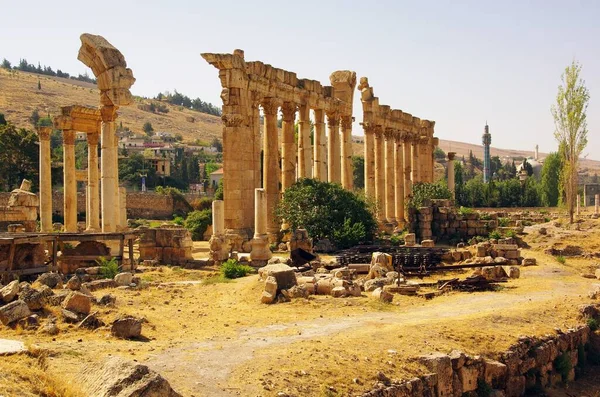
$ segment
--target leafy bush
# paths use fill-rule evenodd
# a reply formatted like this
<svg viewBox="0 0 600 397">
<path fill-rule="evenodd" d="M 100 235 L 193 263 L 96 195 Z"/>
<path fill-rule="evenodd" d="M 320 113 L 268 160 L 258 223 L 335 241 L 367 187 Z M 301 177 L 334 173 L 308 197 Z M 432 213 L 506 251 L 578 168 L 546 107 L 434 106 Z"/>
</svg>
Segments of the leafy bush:
<svg viewBox="0 0 600 397">
<path fill-rule="evenodd" d="M 204 197 L 206 198 L 196 199 L 191 203 L 191 204 L 194 209 L 195 210 L 200 211 L 208 209 L 212 209 L 212 199 Z"/>
<path fill-rule="evenodd" d="M 194 241 L 198 241 L 202 240 L 203 236 L 206 231 L 208 227 L 212 222 L 212 210 L 203 210 L 201 211 L 194 211 L 190 212 L 184 222 L 184 227 L 189 230 L 192 234 L 192 238 Z"/>
<path fill-rule="evenodd" d="M 411 208 L 418 208 L 423 206 L 426 200 L 437 199 L 452 199 L 452 194 L 445 184 L 441 182 L 435 183 L 424 183 L 418 182 L 413 185 L 412 196 L 409 200 L 407 205 Z"/>
<path fill-rule="evenodd" d="M 228 279 L 233 279 L 243 277 L 254 272 L 254 269 L 248 265 L 242 264 L 233 259 L 229 259 L 221 265 L 221 272 L 224 277 Z"/>
<path fill-rule="evenodd" d="M 505 231 L 505 237 L 510 238 L 515 238 L 517 237 L 517 233 L 514 230 L 510 229 Z"/>
<path fill-rule="evenodd" d="M 473 209 L 461 206 L 458 211 L 458 214 L 463 215 L 461 216 L 469 215 L 474 213 L 474 211 Z"/>
<path fill-rule="evenodd" d="M 158 186 L 155 188 L 155 192 L 162 195 L 168 195 L 172 197 L 175 204 L 181 204 L 185 209 L 185 213 L 193 211 L 193 207 L 189 203 L 185 197 L 180 190 L 174 187 L 166 186 L 168 187 Z"/>
<path fill-rule="evenodd" d="M 490 214 L 486 212 L 482 212 L 481 214 L 480 212 L 480 220 L 491 220 L 492 218 Z"/>
<path fill-rule="evenodd" d="M 559 263 L 564 265 L 566 262 L 566 258 L 564 256 L 560 255 L 556 257 L 556 259 Z"/>
<path fill-rule="evenodd" d="M 404 244 L 404 237 L 406 233 L 407 232 L 404 232 L 400 234 L 394 234 L 389 238 L 391 244 L 396 245 Z"/>
<path fill-rule="evenodd" d="M 594 318 L 590 318 L 587 320 L 587 324 L 591 331 L 595 331 L 598 330 L 599 326 L 599 325 L 598 321 Z"/>
<path fill-rule="evenodd" d="M 215 200 L 223 200 L 223 180 L 222 178 L 219 182 L 217 189 L 215 190 L 214 197 Z"/>
<path fill-rule="evenodd" d="M 489 238 L 498 240 L 498 239 L 502 238 L 502 237 L 499 231 L 495 230 L 489 234 Z"/>
<path fill-rule="evenodd" d="M 554 367 L 557 373 L 561 375 L 563 381 L 566 381 L 569 373 L 572 368 L 571 360 L 568 354 L 565 352 L 559 356 L 555 359 L 554 363 Z"/>
<path fill-rule="evenodd" d="M 499 218 L 498 219 L 498 226 L 501 227 L 508 227 L 508 226 L 510 222 L 510 218 L 505 217 L 501 217 Z"/>
<path fill-rule="evenodd" d="M 104 257 L 99 258 L 95 261 L 100 267 L 100 274 L 103 278 L 107 279 L 111 279 L 115 277 L 119 272 L 119 267 L 116 258 L 112 258 L 108 259 Z"/>
<path fill-rule="evenodd" d="M 323 182 L 312 179 L 301 179 L 285 191 L 278 205 L 276 213 L 280 221 L 284 219 L 291 229 L 305 228 L 311 237 L 317 240 L 327 238 L 340 246 L 350 244 L 358 239 L 371 240 L 376 232 L 377 224 L 371 208 L 363 198 L 350 191 L 344 189 L 338 184 Z"/>
<path fill-rule="evenodd" d="M 355 223 L 351 223 L 350 219 L 346 218 L 341 228 L 333 230 L 333 239 L 337 244 L 338 248 L 343 249 L 351 247 L 356 245 L 364 239 L 366 234 L 364 224 L 360 222 Z"/>
<path fill-rule="evenodd" d="M 184 224 L 184 218 L 180 216 L 174 216 L 173 223 L 176 225 L 183 226 Z"/>
</svg>

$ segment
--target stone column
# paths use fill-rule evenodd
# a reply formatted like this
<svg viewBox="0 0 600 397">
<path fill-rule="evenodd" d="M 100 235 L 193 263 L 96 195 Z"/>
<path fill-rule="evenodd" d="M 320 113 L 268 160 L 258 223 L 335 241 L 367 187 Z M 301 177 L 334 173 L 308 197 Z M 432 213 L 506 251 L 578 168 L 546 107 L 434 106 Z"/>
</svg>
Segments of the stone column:
<svg viewBox="0 0 600 397">
<path fill-rule="evenodd" d="M 277 112 L 280 102 L 274 98 L 267 98 L 262 103 L 264 114 L 263 151 L 263 187 L 265 191 L 267 203 L 267 210 L 266 214 L 267 222 L 267 232 L 271 243 L 276 242 L 279 228 L 275 220 L 275 211 L 279 198 L 279 183 L 280 173 L 279 162 L 278 141 Z"/>
<path fill-rule="evenodd" d="M 595 209 L 594 213 L 597 215 L 600 214 L 600 208 L 599 210 L 600 204 L 600 194 L 595 194 Z"/>
<path fill-rule="evenodd" d="M 98 149 L 99 133 L 97 132 L 87 134 L 88 154 L 88 176 L 86 197 L 87 205 L 86 224 L 87 222 L 87 231 L 93 232 L 97 232 L 101 230 L 100 225 L 100 213 L 99 198 L 100 200 L 99 183 L 98 156 Z"/>
<path fill-rule="evenodd" d="M 259 188 L 262 186 L 261 181 L 261 139 L 259 102 L 253 102 L 251 110 L 252 125 L 253 133 L 253 154 L 254 184 L 255 188 Z"/>
<path fill-rule="evenodd" d="M 332 112 L 327 114 L 328 137 L 327 148 L 327 165 L 328 181 L 331 183 L 340 183 L 340 168 L 339 143 L 340 139 L 339 134 L 339 118 L 338 113 Z"/>
<path fill-rule="evenodd" d="M 214 200 L 212 203 L 212 222 L 213 232 L 209 242 L 210 251 L 209 253 L 210 259 L 216 262 L 221 262 L 227 260 L 229 256 L 230 244 L 224 235 L 225 231 L 224 212 L 224 202 L 221 200 Z"/>
<path fill-rule="evenodd" d="M 384 131 L 384 149 L 385 147 L 384 160 L 385 174 L 384 176 L 385 184 L 384 188 L 385 192 L 385 216 L 388 224 L 397 225 L 395 214 L 395 187 L 394 164 L 394 144 L 393 131 L 389 128 Z"/>
<path fill-rule="evenodd" d="M 406 222 L 405 219 L 404 186 L 403 163 L 403 156 L 401 135 L 397 130 L 394 135 L 394 185 L 395 189 L 394 193 L 395 197 L 395 216 L 399 228 L 403 228 Z"/>
<path fill-rule="evenodd" d="M 314 144 L 313 150 L 314 154 L 313 177 L 320 181 L 327 181 L 326 148 L 325 126 L 324 119 L 324 111 L 321 109 L 315 109 L 315 121 Z"/>
<path fill-rule="evenodd" d="M 363 124 L 364 133 L 365 137 L 364 152 L 365 176 L 365 195 L 371 199 L 375 199 L 375 162 L 374 131 L 372 127 L 367 124 Z"/>
<path fill-rule="evenodd" d="M 112 106 L 103 106 L 101 109 L 102 122 L 101 127 L 101 190 L 102 224 L 102 232 L 115 232 L 117 221 L 117 210 L 120 204 L 114 200 L 118 195 L 118 183 L 117 176 L 118 170 L 115 169 L 115 155 L 114 144 L 115 126 L 114 121 L 116 117 L 116 107 Z"/>
<path fill-rule="evenodd" d="M 113 142 L 113 147 L 114 171 L 115 185 L 116 187 L 114 201 L 116 207 L 115 212 L 115 230 L 119 231 L 126 226 L 121 223 L 122 220 L 121 211 L 122 212 L 120 195 L 121 193 L 119 181 L 118 166 L 118 155 L 119 157 L 118 148 L 118 137 L 116 134 L 116 127 L 114 127 Z M 117 124 L 113 122 L 113 126 Z M 117 115 L 115 115 L 116 120 Z"/>
<path fill-rule="evenodd" d="M 73 233 L 77 232 L 77 187 L 75 161 L 75 144 L 76 132 L 73 130 L 63 130 L 63 162 L 64 184 L 64 223 L 65 231 L 69 233 Z"/>
<path fill-rule="evenodd" d="M 283 120 L 282 125 L 282 191 L 284 191 L 291 186 L 292 186 L 296 178 L 296 159 L 297 153 L 295 141 L 294 124 L 296 109 L 296 104 L 289 102 L 284 102 L 281 109 L 282 116 Z"/>
<path fill-rule="evenodd" d="M 119 223 L 121 230 L 127 229 L 127 212 L 126 201 L 127 203 L 126 195 L 127 197 L 126 188 L 124 187 L 119 187 L 118 192 L 119 190 L 119 201 L 120 199 L 119 206 L 119 218 L 120 222 Z"/>
<path fill-rule="evenodd" d="M 310 120 L 309 116 L 310 108 L 306 104 L 299 106 L 298 137 L 298 178 L 313 178 L 311 155 L 312 148 L 310 138 Z"/>
<path fill-rule="evenodd" d="M 344 188 L 348 190 L 353 190 L 353 170 L 352 157 L 353 153 L 352 142 L 352 124 L 353 120 L 352 116 L 343 116 L 341 119 L 341 132 L 342 136 L 341 155 L 342 164 L 341 169 L 341 181 Z"/>
<path fill-rule="evenodd" d="M 374 134 L 374 139 L 375 143 L 374 147 L 375 173 L 375 198 L 377 205 L 377 213 L 378 221 L 381 223 L 385 222 L 385 178 L 384 145 L 384 139 L 382 130 L 380 126 L 376 126 Z"/>
<path fill-rule="evenodd" d="M 411 147 L 412 145 L 409 137 L 405 137 L 403 141 L 404 163 L 404 193 L 405 203 L 408 201 L 412 193 L 411 166 L 411 162 L 412 158 L 411 153 Z"/>
<path fill-rule="evenodd" d="M 452 198 L 455 199 L 456 198 L 455 193 L 455 179 L 454 166 L 455 152 L 449 152 L 447 153 L 448 159 L 448 163 L 447 170 L 448 174 L 447 176 L 448 184 L 448 188 L 451 192 L 452 194 Z"/>
<path fill-rule="evenodd" d="M 411 177 L 413 184 L 420 181 L 420 169 L 419 142 L 419 137 L 414 137 L 416 138 L 412 141 L 411 150 L 412 175 Z"/>
<path fill-rule="evenodd" d="M 51 127 L 40 127 L 38 132 L 40 144 L 39 147 L 40 152 L 39 161 L 40 162 L 39 175 L 40 215 L 40 231 L 43 233 L 48 233 L 53 231 L 52 214 L 52 192 L 51 169 L 51 156 L 50 137 L 52 129 Z"/>
<path fill-rule="evenodd" d="M 581 198 L 579 194 L 577 194 L 576 203 L 576 215 L 580 215 L 580 204 Z"/>
<path fill-rule="evenodd" d="M 255 230 L 254 237 L 252 241 L 252 248 L 250 256 L 252 261 L 252 266 L 261 266 L 266 264 L 266 263 L 272 256 L 269 246 L 267 231 L 266 215 L 267 207 L 266 193 L 264 189 L 255 189 Z"/>
</svg>

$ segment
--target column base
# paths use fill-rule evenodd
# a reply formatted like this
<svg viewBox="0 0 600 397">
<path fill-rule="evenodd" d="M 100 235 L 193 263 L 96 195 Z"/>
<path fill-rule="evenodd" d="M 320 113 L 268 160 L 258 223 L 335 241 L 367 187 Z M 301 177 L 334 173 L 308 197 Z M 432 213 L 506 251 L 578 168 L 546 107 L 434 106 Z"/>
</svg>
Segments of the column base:
<svg viewBox="0 0 600 397">
<path fill-rule="evenodd" d="M 250 254 L 250 258 L 253 264 L 253 266 L 260 265 L 265 262 L 272 258 L 272 254 L 269 248 L 269 241 L 267 235 L 261 235 L 253 237 L 255 238 L 252 241 L 252 250 Z"/>
<path fill-rule="evenodd" d="M 250 240 L 249 235 L 249 231 L 242 229 L 227 229 L 225 232 L 225 237 L 228 241 L 231 247 L 231 251 L 244 252 L 244 242 Z"/>
<path fill-rule="evenodd" d="M 213 235 L 209 241 L 209 245 L 210 249 L 209 255 L 210 259 L 218 263 L 220 263 L 227 260 L 229 257 L 231 246 L 226 236 L 220 235 Z"/>
</svg>

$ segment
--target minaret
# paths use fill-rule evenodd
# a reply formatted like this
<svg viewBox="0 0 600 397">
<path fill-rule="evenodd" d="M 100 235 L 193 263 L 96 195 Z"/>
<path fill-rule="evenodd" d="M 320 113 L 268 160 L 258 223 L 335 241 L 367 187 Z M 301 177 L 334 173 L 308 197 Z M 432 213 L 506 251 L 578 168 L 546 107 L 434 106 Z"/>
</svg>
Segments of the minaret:
<svg viewBox="0 0 600 397">
<path fill-rule="evenodd" d="M 539 161 L 539 147 L 536 143 L 535 150 L 535 154 L 534 159 L 537 161 Z"/>
<path fill-rule="evenodd" d="M 490 155 L 491 135 L 489 132 L 489 128 L 487 121 L 484 129 L 484 133 L 482 137 L 482 141 L 484 149 L 483 168 L 483 177 L 484 183 L 488 183 L 491 179 L 491 172 L 490 163 L 491 165 Z"/>
</svg>

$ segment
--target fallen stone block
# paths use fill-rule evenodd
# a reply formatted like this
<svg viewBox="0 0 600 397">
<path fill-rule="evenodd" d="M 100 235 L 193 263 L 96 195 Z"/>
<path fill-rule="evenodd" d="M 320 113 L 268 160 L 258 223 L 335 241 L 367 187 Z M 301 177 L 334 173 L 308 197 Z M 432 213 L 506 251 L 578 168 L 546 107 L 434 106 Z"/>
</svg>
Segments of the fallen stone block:
<svg viewBox="0 0 600 397">
<path fill-rule="evenodd" d="M 522 265 L 525 266 L 533 266 L 537 265 L 537 262 L 535 258 L 524 258 L 522 262 Z"/>
<path fill-rule="evenodd" d="M 5 325 L 7 325 L 19 320 L 27 317 L 31 315 L 31 312 L 28 306 L 23 300 L 17 300 L 4 306 L 0 307 L 0 322 Z"/>
<path fill-rule="evenodd" d="M 117 338 L 126 339 L 137 338 L 141 336 L 142 328 L 142 320 L 132 317 L 123 317 L 114 321 L 111 327 L 111 334 Z"/>
<path fill-rule="evenodd" d="M 112 279 L 102 279 L 100 280 L 96 280 L 82 284 L 82 288 L 84 287 L 88 289 L 88 290 L 92 292 L 95 291 L 102 289 L 112 288 L 116 288 L 118 286 L 116 282 Z"/>
<path fill-rule="evenodd" d="M 275 300 L 276 295 L 270 293 L 266 291 L 263 291 L 261 297 L 261 303 L 268 304 L 272 304 Z"/>
<path fill-rule="evenodd" d="M 331 296 L 335 298 L 345 297 L 347 294 L 346 288 L 345 288 L 341 286 L 339 287 L 334 287 L 331 291 Z"/>
<path fill-rule="evenodd" d="M 119 286 L 129 286 L 133 281 L 133 274 L 129 272 L 123 272 L 116 275 L 115 275 L 114 279 L 115 283 Z"/>
<path fill-rule="evenodd" d="M 9 303 L 13 301 L 16 297 L 19 291 L 19 283 L 16 279 L 7 285 L 0 289 L 0 299 L 5 303 Z"/>
<path fill-rule="evenodd" d="M 36 282 L 40 284 L 45 285 L 52 289 L 57 288 L 62 288 L 63 284 L 62 278 L 60 274 L 56 273 L 43 273 L 43 274 L 39 276 L 36 280 Z"/>
<path fill-rule="evenodd" d="M 295 272 L 290 266 L 283 264 L 273 264 L 262 267 L 258 271 L 261 279 L 265 279 L 269 276 L 272 276 L 276 279 L 278 288 L 281 289 L 288 289 L 298 284 L 297 283 Z"/>
<path fill-rule="evenodd" d="M 91 301 L 90 297 L 81 293 L 76 291 L 72 291 L 65 299 L 62 304 L 63 308 L 70 311 L 77 313 L 85 314 L 89 314 L 91 307 Z"/>
</svg>

